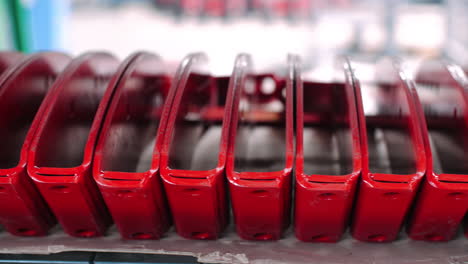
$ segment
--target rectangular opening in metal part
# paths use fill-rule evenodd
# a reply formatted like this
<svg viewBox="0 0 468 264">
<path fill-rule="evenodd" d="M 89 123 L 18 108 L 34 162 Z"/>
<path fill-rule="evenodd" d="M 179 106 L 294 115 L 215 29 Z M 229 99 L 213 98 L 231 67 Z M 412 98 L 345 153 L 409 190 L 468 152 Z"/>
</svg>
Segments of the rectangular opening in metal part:
<svg viewBox="0 0 468 264">
<path fill-rule="evenodd" d="M 370 172 L 374 173 L 397 174 L 412 174 L 416 173 L 416 162 L 415 143 L 411 129 L 411 120 L 408 99 L 403 84 L 389 83 L 361 83 L 362 98 L 366 123 L 368 151 L 369 167 Z"/>
<path fill-rule="evenodd" d="M 262 76 L 249 77 L 243 86 L 239 103 L 239 112 L 235 143 L 235 159 L 234 170 L 238 172 L 274 172 L 284 170 L 286 163 L 286 89 L 284 82 L 277 82 L 270 76 Z"/>
<path fill-rule="evenodd" d="M 169 153 L 169 166 L 171 169 L 186 170 L 206 170 L 215 169 L 218 163 L 218 157 L 221 143 L 222 123 L 224 115 L 224 109 L 226 102 L 226 96 L 229 83 L 229 77 L 214 77 L 206 75 L 191 73 L 188 79 L 178 110 L 176 123 L 174 128 L 171 146 Z"/>
<path fill-rule="evenodd" d="M 31 65 L 5 86 L 1 88 L 3 89 L 0 99 L 0 136 L 1 140 L 0 161 L 0 169 L 5 169 L 15 167 L 19 161 L 23 144 L 25 139 L 39 108 L 55 77 L 51 73 L 46 67 L 34 67 Z"/>
<path fill-rule="evenodd" d="M 121 86 L 115 95 L 113 104 L 116 104 L 107 117 L 111 119 L 109 129 L 101 134 L 102 140 L 105 140 L 102 152 L 102 165 L 101 170 L 106 171 L 133 172 L 144 172 L 151 169 L 155 145 L 166 95 L 170 81 L 169 77 L 161 75 L 161 72 L 154 72 L 155 67 L 148 67 L 145 69 L 133 71 L 131 76 L 122 81 Z"/>
<path fill-rule="evenodd" d="M 107 87 L 110 76 L 100 76 L 87 69 L 79 69 L 71 79 L 66 82 L 58 97 L 48 118 L 37 146 L 36 165 L 40 167 L 57 167 L 66 168 L 75 167 L 81 165 L 84 157 L 85 148 L 98 107 Z"/>
<path fill-rule="evenodd" d="M 350 124 L 349 102 L 347 100 L 345 84 L 341 83 L 326 83 L 304 82 L 303 86 L 304 110 L 303 146 L 304 156 L 304 173 L 310 175 L 344 175 L 352 173 L 353 167 L 353 145 Z"/>
<path fill-rule="evenodd" d="M 422 104 L 429 134 L 430 147 L 432 155 L 434 172 L 439 174 L 443 173 L 450 174 L 468 174 L 468 130 L 466 116 L 466 106 L 463 99 L 463 92 L 456 87 L 447 84 L 433 83 L 428 83 L 418 82 L 417 87 L 418 95 Z"/>
</svg>

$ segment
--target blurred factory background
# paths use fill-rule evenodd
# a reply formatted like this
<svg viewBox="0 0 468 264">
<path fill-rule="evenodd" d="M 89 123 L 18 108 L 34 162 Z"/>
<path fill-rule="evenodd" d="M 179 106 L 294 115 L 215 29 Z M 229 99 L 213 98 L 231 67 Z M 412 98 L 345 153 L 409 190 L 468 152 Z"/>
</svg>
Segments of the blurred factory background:
<svg viewBox="0 0 468 264">
<path fill-rule="evenodd" d="M 122 58 L 136 50 L 147 50 L 156 52 L 166 59 L 177 61 L 190 52 L 201 51 L 207 52 L 220 71 L 229 71 L 235 55 L 241 51 L 254 54 L 256 62 L 273 67 L 283 62 L 287 53 L 298 53 L 310 66 L 332 59 L 335 55 L 354 54 L 369 56 L 392 55 L 422 57 L 447 57 L 465 65 L 468 60 L 468 15 L 468 0 L 327 0 L 133 0 L 0 0 L 0 50 L 15 49 L 26 52 L 45 50 L 60 50 L 76 55 L 88 50 L 107 50 Z"/>
</svg>

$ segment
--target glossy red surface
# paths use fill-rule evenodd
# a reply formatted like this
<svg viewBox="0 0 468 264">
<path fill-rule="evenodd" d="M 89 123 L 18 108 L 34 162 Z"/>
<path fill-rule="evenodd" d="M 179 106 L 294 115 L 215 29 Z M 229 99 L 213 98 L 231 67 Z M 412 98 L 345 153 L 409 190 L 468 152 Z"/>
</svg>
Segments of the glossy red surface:
<svg viewBox="0 0 468 264">
<path fill-rule="evenodd" d="M 6 69 L 4 74 L 0 76 L 0 135 L 2 139 L 0 157 L 0 221 L 7 231 L 15 235 L 26 236 L 41 236 L 46 235 L 48 230 L 57 222 L 32 181 L 27 174 L 26 169 L 29 147 L 43 116 L 45 98 L 49 97 L 52 84 L 54 80 L 65 67 L 70 60 L 69 56 L 59 53 L 39 53 L 22 60 L 23 56 L 14 53 L 4 54 L 0 53 L 0 65 L 5 66 L 14 62 L 19 61 L 12 66 L 2 68 Z"/>
<path fill-rule="evenodd" d="M 353 88 L 354 76 L 347 61 L 343 61 L 342 68 L 337 70 L 342 73 L 344 82 L 329 83 L 311 82 L 303 79 L 299 62 L 294 61 L 296 85 L 296 132 L 297 152 L 296 156 L 295 227 L 295 233 L 300 240 L 310 242 L 334 242 L 338 241 L 346 229 L 354 198 L 357 182 L 361 172 L 362 162 L 359 129 L 355 104 L 355 96 Z"/>
<path fill-rule="evenodd" d="M 17 63 L 18 63 L 26 57 L 22 54 L 18 52 L 11 52 L 1 51 L 0 54 L 0 76 L 5 72 L 12 66 Z M 12 67 L 9 72 L 14 71 Z"/>
<path fill-rule="evenodd" d="M 418 109 L 426 149 L 427 165 L 426 177 L 414 207 L 414 211 L 407 227 L 407 231 L 411 239 L 433 241 L 447 241 L 453 239 L 464 217 L 468 211 L 468 168 L 467 164 L 468 146 L 467 136 L 468 130 L 468 100 L 464 89 L 468 88 L 468 83 L 465 73 L 457 66 L 439 61 L 425 61 L 420 68 L 415 81 L 415 85 L 412 90 Z M 468 237 L 468 228 L 465 228 L 465 233 Z"/>
<path fill-rule="evenodd" d="M 412 240 L 447 241 L 453 238 L 462 223 L 468 237 L 468 98 L 466 92 L 468 77 L 459 66 L 439 61 L 424 61 L 414 82 L 406 74 L 397 61 L 383 61 L 372 65 L 375 72 L 370 81 L 358 74 L 362 64 L 344 62 L 339 70 L 342 78 L 326 83 L 307 78 L 309 73 L 302 70 L 298 56 L 289 56 L 287 76 L 253 72 L 249 55 L 238 55 L 232 75 L 217 76 L 206 70 L 206 57 L 201 54 L 193 54 L 183 60 L 175 76 L 167 72 L 170 67 L 154 54 L 143 52 L 134 53 L 122 63 L 107 53 L 88 53 L 73 60 L 62 53 L 46 52 L 27 56 L 9 52 L 0 52 L 0 222 L 9 233 L 22 236 L 43 236 L 56 222 L 55 216 L 69 235 L 80 237 L 92 237 L 104 235 L 113 218 L 124 239 L 160 239 L 169 228 L 172 214 L 176 229 L 180 236 L 193 239 L 215 239 L 221 236 L 229 220 L 228 187 L 238 236 L 248 240 L 274 240 L 281 239 L 290 221 L 291 198 L 294 194 L 294 228 L 297 239 L 309 242 L 334 242 L 339 240 L 350 223 L 352 236 L 359 240 L 373 242 L 388 242 L 396 239 L 403 224 L 407 221 L 407 231 Z M 292 173 L 296 173 L 294 191 L 291 190 Z"/>
<path fill-rule="evenodd" d="M 170 226 L 170 218 L 162 185 L 159 175 L 159 151 L 163 136 L 171 100 L 173 96 L 169 97 L 170 77 L 165 71 L 164 64 L 158 56 L 144 52 L 138 52 L 128 57 L 120 66 L 109 85 L 115 91 L 105 119 L 95 151 L 93 169 L 94 178 L 97 182 L 115 223 L 124 239 L 159 239 Z"/>
<path fill-rule="evenodd" d="M 109 54 L 96 52 L 85 54 L 73 60 L 60 75 L 53 85 L 51 94 L 44 103 L 45 107 L 42 120 L 32 142 L 28 159 L 28 172 L 34 181 L 60 223 L 68 234 L 79 237 L 91 237 L 103 235 L 111 220 L 93 177 L 91 164 L 97 139 L 106 110 L 112 96 L 114 87 L 107 89 L 108 82 L 116 71 L 119 61 Z"/>
<path fill-rule="evenodd" d="M 232 112 L 231 130 L 229 136 L 229 144 L 226 169 L 230 187 L 231 200 L 237 233 L 242 238 L 250 240 L 276 240 L 281 238 L 284 231 L 290 223 L 291 184 L 292 169 L 294 160 L 293 109 L 293 76 L 289 76 L 286 82 L 270 74 L 252 74 L 250 67 L 250 57 L 246 55 L 239 55 L 235 63 L 236 67 L 231 78 L 234 85 L 234 98 Z"/>
<path fill-rule="evenodd" d="M 208 74 L 199 72 L 198 68 L 205 65 L 206 57 L 200 54 L 195 54 L 187 57 L 182 61 L 174 80 L 172 88 L 176 93 L 173 101 L 161 150 L 160 170 L 176 229 L 179 235 L 186 238 L 199 239 L 217 239 L 228 223 L 228 208 L 225 175 L 225 168 L 232 103 L 232 79 L 221 77 L 213 77 Z"/>
<path fill-rule="evenodd" d="M 374 80 L 367 82 L 357 79 L 355 83 L 357 102 L 358 118 L 360 126 L 361 148 L 363 156 L 362 178 L 354 211 L 354 215 L 351 230 L 353 237 L 359 240 L 373 242 L 389 242 L 395 240 L 407 215 L 426 169 L 426 158 L 420 128 L 417 111 L 407 83 L 403 79 L 402 73 L 394 61 L 383 61 L 378 66 L 374 64 L 375 73 Z"/>
</svg>

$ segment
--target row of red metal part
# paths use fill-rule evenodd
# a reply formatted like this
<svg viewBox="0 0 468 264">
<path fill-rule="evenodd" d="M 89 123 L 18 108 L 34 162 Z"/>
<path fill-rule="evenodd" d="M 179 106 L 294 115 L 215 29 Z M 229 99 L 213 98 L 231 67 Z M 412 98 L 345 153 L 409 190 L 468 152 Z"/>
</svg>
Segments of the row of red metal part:
<svg viewBox="0 0 468 264">
<path fill-rule="evenodd" d="M 197 71 L 207 58 L 201 54 L 189 55 L 183 60 L 173 77 L 164 72 L 166 67 L 159 57 L 145 52 L 135 53 L 121 63 L 111 55 L 99 52 L 86 54 L 73 59 L 64 54 L 52 52 L 29 55 L 5 52 L 0 54 L 0 118 L 3 159 L 0 171 L 0 222 L 9 233 L 22 236 L 43 236 L 58 221 L 68 235 L 79 237 L 103 236 L 113 219 L 124 239 L 160 239 L 174 221 L 177 234 L 191 239 L 215 239 L 221 236 L 229 220 L 229 191 L 237 233 L 245 240 L 279 240 L 290 223 L 292 191 L 294 185 L 294 227 L 297 238 L 304 241 L 337 242 L 350 224 L 352 236 L 363 241 L 385 242 L 396 239 L 413 205 L 407 229 L 410 238 L 421 240 L 445 241 L 453 238 L 468 208 L 468 181 L 465 175 L 437 174 L 433 171 L 428 136 L 423 113 L 414 85 L 396 65 L 395 72 L 401 77 L 398 86 L 408 107 L 409 115 L 404 120 L 416 152 L 416 173 L 407 175 L 374 173 L 369 168 L 366 123 L 359 81 L 348 61 L 344 59 L 342 70 L 345 76 L 343 104 L 335 107 L 342 107 L 352 136 L 352 172 L 344 175 L 328 175 L 306 174 L 304 170 L 303 133 L 305 119 L 318 123 L 327 122 L 316 116 L 304 116 L 304 91 L 299 57 L 288 56 L 288 74 L 283 78 L 268 74 L 253 74 L 249 55 L 238 55 L 231 77 L 214 77 Z M 280 98 L 284 107 L 280 115 L 285 133 L 284 169 L 271 172 L 236 171 L 236 130 L 246 117 L 241 106 L 244 100 L 265 103 Z M 172 152 L 185 152 L 174 147 L 174 138 L 189 112 L 223 125 L 215 167 L 199 170 L 174 165 Z M 131 132 L 142 122 L 141 117 L 158 121 L 152 135 L 154 147 L 147 170 L 138 170 L 125 154 L 133 148 L 141 150 L 144 146 L 133 147 L 135 138 L 146 136 Z M 462 89 L 468 84 L 448 70 L 450 84 L 457 88 L 463 103 L 468 103 Z M 322 97 L 318 102 L 327 104 L 326 84 L 315 83 L 318 89 L 305 95 Z M 267 94 L 256 84 L 267 78 L 274 79 L 277 89 Z M 270 121 L 278 117 L 252 113 L 257 122 Z M 251 78 L 255 81 L 253 95 L 248 95 L 244 88 Z M 227 89 L 217 89 L 218 83 L 224 83 Z M 129 128 L 125 127 L 126 122 L 134 122 Z"/>
<path fill-rule="evenodd" d="M 254 0 L 250 1 L 246 0 L 208 0 L 204 1 L 196 0 L 184 0 L 180 1 L 168 0 L 157 0 L 158 7 L 165 9 L 177 9 L 184 14 L 189 15 L 231 16 L 237 16 L 245 14 L 251 9 L 255 12 L 264 13 L 268 15 L 280 17 L 290 16 L 295 17 L 305 17 L 310 16 L 311 10 L 326 6 L 342 7 L 346 7 L 351 5 L 350 1 L 344 0 L 339 0 L 324 2 L 316 2 L 308 0 Z"/>
</svg>

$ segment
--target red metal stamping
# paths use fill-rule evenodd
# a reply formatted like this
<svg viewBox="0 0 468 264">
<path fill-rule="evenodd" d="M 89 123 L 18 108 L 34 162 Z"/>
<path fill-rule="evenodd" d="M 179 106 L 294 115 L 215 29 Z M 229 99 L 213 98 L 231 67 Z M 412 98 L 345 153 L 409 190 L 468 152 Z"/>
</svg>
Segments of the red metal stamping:
<svg viewBox="0 0 468 264">
<path fill-rule="evenodd" d="M 293 0 L 253 0 L 252 2 L 254 9 L 265 14 L 269 16 L 280 17 L 284 17 L 288 15 L 289 8 L 291 4 L 291 3 L 288 2 Z"/>
<path fill-rule="evenodd" d="M 300 18 L 301 19 L 306 19 L 310 17 L 311 17 L 314 5 L 318 5 L 318 4 L 308 0 L 290 0 L 287 2 L 288 16 L 294 19 Z"/>
<path fill-rule="evenodd" d="M 339 74 L 340 79 L 328 83 L 309 80 L 302 74 L 297 59 L 292 62 L 295 68 L 296 90 L 296 137 L 297 147 L 296 162 L 295 229 L 296 235 L 300 240 L 310 242 L 335 242 L 339 240 L 348 225 L 349 216 L 354 199 L 355 190 L 362 166 L 359 127 L 357 117 L 353 84 L 355 79 L 348 60 L 342 60 L 341 67 L 335 69 Z"/>
<path fill-rule="evenodd" d="M 454 237 L 459 226 L 468 209 L 468 165 L 467 161 L 468 155 L 468 100 L 465 92 L 468 87 L 468 80 L 462 69 L 456 65 L 440 61 L 425 61 L 419 70 L 415 81 L 416 87 L 412 89 L 417 106 L 420 111 L 420 118 L 428 163 L 426 176 L 420 192 L 411 218 L 408 225 L 407 232 L 412 239 L 434 241 L 448 241 Z"/>
<path fill-rule="evenodd" d="M 176 229 L 179 235 L 187 238 L 198 239 L 214 239 L 218 238 L 228 222 L 228 210 L 225 175 L 225 168 L 232 103 L 232 81 L 227 77 L 216 77 L 197 71 L 198 67 L 205 65 L 206 57 L 200 54 L 194 54 L 185 58 L 181 64 L 173 81 L 171 89 L 175 90 L 175 95 L 167 123 L 166 132 L 161 149 L 160 170 Z"/>
<path fill-rule="evenodd" d="M 222 16 L 226 16 L 227 12 L 226 7 L 226 1 L 222 0 L 205 0 L 203 4 L 204 8 L 204 13 L 208 15 L 221 17 Z"/>
<path fill-rule="evenodd" d="M 93 167 L 93 173 L 115 223 L 124 239 L 159 239 L 170 225 L 170 219 L 159 174 L 159 151 L 164 133 L 169 107 L 163 107 L 169 100 L 168 94 L 170 83 L 170 78 L 161 59 L 157 56 L 144 52 L 139 52 L 130 56 L 121 66 L 108 86 L 115 86 L 113 98 L 106 115 L 96 148 Z"/>
<path fill-rule="evenodd" d="M 290 222 L 291 178 L 294 157 L 293 110 L 293 76 L 289 75 L 286 82 L 270 74 L 259 74 L 251 72 L 251 64 L 249 55 L 239 55 L 236 61 L 232 80 L 234 91 L 234 99 L 226 167 L 227 174 L 230 184 L 231 199 L 236 229 L 240 237 L 250 240 L 279 240 Z"/>
<path fill-rule="evenodd" d="M 73 60 L 56 80 L 53 86 L 53 91 L 45 102 L 44 117 L 39 126 L 31 146 L 28 159 L 28 173 L 33 179 L 62 226 L 69 235 L 80 237 L 91 237 L 103 235 L 111 220 L 97 186 L 93 179 L 91 165 L 96 141 L 106 109 L 113 93 L 113 89 L 107 89 L 107 85 L 118 66 L 118 60 L 106 53 L 95 52 L 83 55 Z"/>
<path fill-rule="evenodd" d="M 226 5 L 226 15 L 229 17 L 237 17 L 242 16 L 246 14 L 248 9 L 248 1 L 246 0 L 226 0 L 225 7 Z"/>
<path fill-rule="evenodd" d="M 203 4 L 203 10 L 204 10 L 203 14 L 210 16 L 221 17 L 233 17 L 245 14 L 247 7 L 247 0 L 206 0 Z"/>
<path fill-rule="evenodd" d="M 176 5 L 178 5 L 178 9 L 183 15 L 188 16 L 198 16 L 202 14 L 203 14 L 204 9 L 204 5 L 203 1 L 195 0 L 179 0 L 181 1 L 177 4 L 176 2 Z"/>
<path fill-rule="evenodd" d="M 351 231 L 353 236 L 358 240 L 376 242 L 386 242 L 395 240 L 405 219 L 425 171 L 426 159 L 416 108 L 407 83 L 403 80 L 404 76 L 395 61 L 382 60 L 368 67 L 357 67 L 356 75 L 358 80 L 354 83 L 357 100 L 358 119 L 360 124 L 361 148 L 363 157 L 362 178 L 354 211 L 354 216 Z M 365 80 L 366 72 L 370 76 L 369 80 Z"/>
<path fill-rule="evenodd" d="M 26 167 L 29 148 L 42 116 L 43 108 L 41 104 L 45 99 L 56 76 L 64 69 L 70 58 L 64 54 L 51 52 L 32 55 L 10 67 L 0 77 L 0 132 L 2 144 L 0 155 L 0 222 L 7 231 L 15 235 L 28 236 L 39 236 L 46 235 L 48 231 L 56 222 L 50 210 L 27 174 Z M 2 55 L 10 56 L 3 53 L 0 57 L 0 64 L 5 65 L 23 57 L 17 54 L 12 54 L 13 58 L 6 58 Z"/>
<path fill-rule="evenodd" d="M 24 55 L 18 52 L 12 52 L 2 51 L 4 52 L 0 52 L 0 75 L 6 71 L 9 67 L 17 63 L 21 60 L 24 59 Z"/>
</svg>

